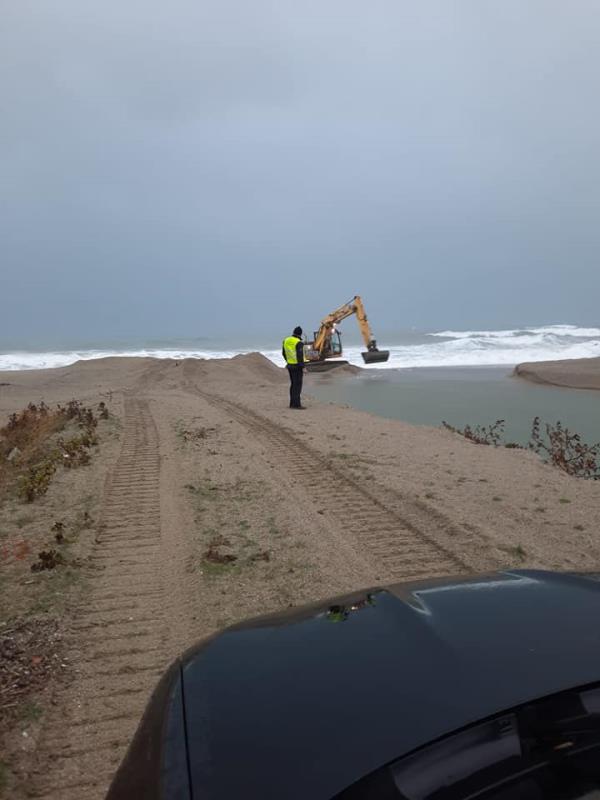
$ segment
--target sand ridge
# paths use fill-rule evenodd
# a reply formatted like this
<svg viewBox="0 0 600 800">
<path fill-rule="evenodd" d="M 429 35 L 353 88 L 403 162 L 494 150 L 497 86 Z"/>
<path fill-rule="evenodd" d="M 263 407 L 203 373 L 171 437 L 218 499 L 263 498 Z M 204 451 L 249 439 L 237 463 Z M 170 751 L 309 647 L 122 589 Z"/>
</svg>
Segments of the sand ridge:
<svg viewBox="0 0 600 800">
<path fill-rule="evenodd" d="M 595 358 L 567 359 L 552 361 L 528 363 L 523 363 L 516 366 L 513 372 L 514 376 L 523 378 L 532 382 L 577 389 L 600 390 L 600 357 Z"/>
</svg>

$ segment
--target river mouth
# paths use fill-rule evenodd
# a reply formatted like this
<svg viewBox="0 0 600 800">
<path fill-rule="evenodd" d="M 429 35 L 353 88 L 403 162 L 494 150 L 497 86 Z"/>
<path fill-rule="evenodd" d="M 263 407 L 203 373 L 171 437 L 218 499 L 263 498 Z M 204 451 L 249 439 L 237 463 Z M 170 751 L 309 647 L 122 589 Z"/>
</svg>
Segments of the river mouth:
<svg viewBox="0 0 600 800">
<path fill-rule="evenodd" d="M 388 418 L 402 420 L 412 424 L 438 426 L 444 421 L 455 427 L 489 425 L 500 419 L 505 420 L 505 441 L 526 445 L 529 440 L 534 417 L 539 416 L 543 423 L 561 423 L 590 443 L 600 441 L 600 392 L 577 390 L 534 384 L 512 376 L 512 367 L 491 367 L 431 367 L 408 369 L 364 370 L 352 375 L 331 373 L 309 376 L 307 389 L 320 401 L 344 404 Z"/>
</svg>

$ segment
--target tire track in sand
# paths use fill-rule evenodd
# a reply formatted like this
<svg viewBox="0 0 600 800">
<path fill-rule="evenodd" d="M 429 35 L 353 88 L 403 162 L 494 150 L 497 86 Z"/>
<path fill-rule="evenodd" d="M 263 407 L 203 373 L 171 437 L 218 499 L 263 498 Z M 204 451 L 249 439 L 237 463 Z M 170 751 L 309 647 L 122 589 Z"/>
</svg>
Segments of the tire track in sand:
<svg viewBox="0 0 600 800">
<path fill-rule="evenodd" d="M 270 420 L 231 400 L 199 389 L 188 381 L 186 387 L 215 407 L 225 412 L 263 441 L 268 442 L 272 451 L 285 466 L 288 476 L 304 485 L 316 508 L 330 519 L 335 519 L 357 543 L 361 553 L 379 570 L 381 581 L 412 580 L 472 571 L 473 567 L 458 552 L 480 551 L 482 540 L 477 534 L 459 527 L 439 512 L 429 509 L 424 503 L 412 500 L 386 488 L 376 494 L 340 470 L 321 454 Z"/>
<path fill-rule="evenodd" d="M 92 559 L 94 574 L 67 639 L 68 661 L 74 672 L 74 681 L 57 693 L 55 710 L 47 721 L 38 751 L 37 767 L 29 795 L 46 800 L 98 800 L 103 797 L 137 725 L 149 694 L 166 664 L 165 596 L 162 575 L 160 503 L 159 494 L 160 463 L 157 431 L 147 401 L 126 396 L 122 448 L 106 487 L 102 515 Z"/>
</svg>

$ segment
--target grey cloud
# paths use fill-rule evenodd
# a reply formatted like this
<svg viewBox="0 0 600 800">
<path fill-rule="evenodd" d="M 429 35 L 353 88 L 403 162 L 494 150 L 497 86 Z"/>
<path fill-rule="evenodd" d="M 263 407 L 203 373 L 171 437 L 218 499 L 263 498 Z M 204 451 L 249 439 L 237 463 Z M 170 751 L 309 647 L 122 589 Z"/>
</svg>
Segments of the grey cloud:
<svg viewBox="0 0 600 800">
<path fill-rule="evenodd" d="M 3 109 L 0 136 L 0 219 L 3 310 L 0 335 L 55 330 L 99 336 L 109 327 L 129 335 L 207 334 L 220 328 L 273 330 L 301 318 L 307 327 L 331 306 L 360 291 L 383 327 L 459 327 L 563 321 L 594 323 L 597 315 L 600 184 L 597 151 L 600 129 L 597 107 L 600 32 L 595 4 L 544 2 L 340 2 L 140 2 L 88 4 L 67 0 L 46 3 L 15 1 L 6 5 L 0 36 L 0 97 Z"/>
</svg>

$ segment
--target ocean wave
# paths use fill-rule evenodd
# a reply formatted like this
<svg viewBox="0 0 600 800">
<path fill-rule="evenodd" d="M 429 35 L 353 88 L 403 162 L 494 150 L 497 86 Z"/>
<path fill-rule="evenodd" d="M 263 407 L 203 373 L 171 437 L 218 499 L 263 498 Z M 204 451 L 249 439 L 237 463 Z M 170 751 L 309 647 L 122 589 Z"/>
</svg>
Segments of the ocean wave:
<svg viewBox="0 0 600 800">
<path fill-rule="evenodd" d="M 414 337 L 403 342 L 401 334 L 380 345 L 390 350 L 389 362 L 368 367 L 370 369 L 383 369 L 452 366 L 473 366 L 514 365 L 523 362 L 600 356 L 600 328 L 588 328 L 563 324 L 496 331 L 491 330 L 443 331 L 423 335 L 419 343 L 414 343 Z M 41 369 L 69 366 L 77 361 L 111 357 L 143 357 L 180 359 L 189 358 L 205 359 L 230 358 L 253 350 L 229 348 L 217 349 L 166 346 L 149 348 L 96 349 L 43 352 L 19 351 L 0 353 L 0 371 Z M 343 355 L 351 363 L 364 367 L 360 346 L 346 346 Z M 282 366 L 280 349 L 261 348 L 260 352 L 276 364 Z"/>
<path fill-rule="evenodd" d="M 460 348 L 455 346 L 448 347 L 423 345 L 410 347 L 389 347 L 390 357 L 388 362 L 370 368 L 388 369 L 403 368 L 460 366 L 514 366 L 518 363 L 564 359 L 600 357 L 600 340 L 583 344 L 554 347 L 531 347 L 515 348 L 498 346 L 493 348 L 474 345 Z M 345 355 L 351 363 L 363 366 L 359 348 L 346 350 Z"/>
<path fill-rule="evenodd" d="M 427 343 L 408 346 L 390 346 L 390 360 L 378 368 L 397 368 L 455 366 L 489 366 L 500 365 L 513 366 L 519 363 L 551 360 L 596 357 L 600 356 L 600 328 L 586 328 L 565 324 L 502 330 L 475 330 L 457 331 L 447 330 L 426 335 Z M 360 351 L 356 355 L 360 360 Z"/>
<path fill-rule="evenodd" d="M 462 340 L 474 338 L 481 339 L 508 339 L 521 338 L 527 336 L 561 336 L 579 338 L 600 338 L 600 328 L 586 328 L 565 324 L 556 325 L 515 329 L 497 330 L 472 330 L 462 331 L 446 330 L 429 334 L 428 335 L 434 337 L 456 339 Z"/>
</svg>

